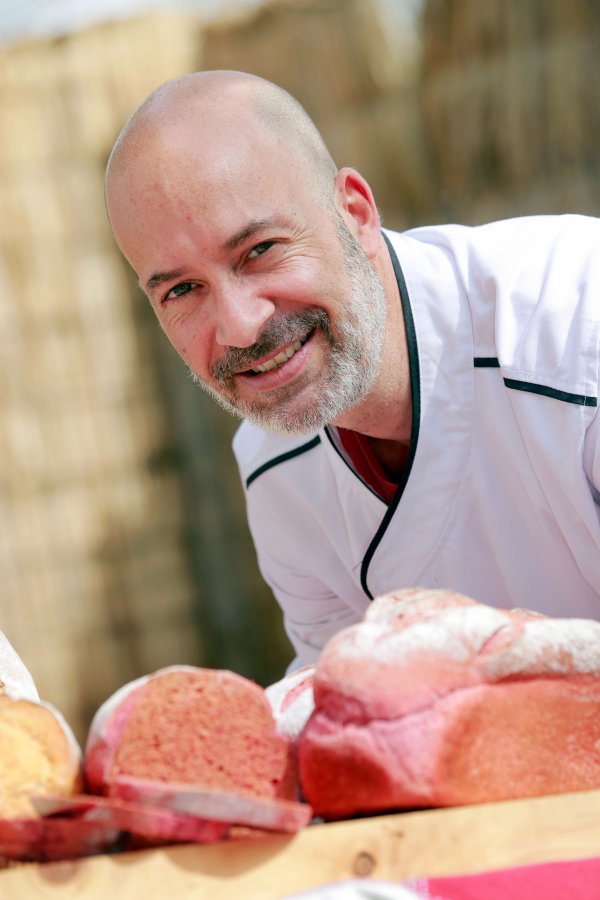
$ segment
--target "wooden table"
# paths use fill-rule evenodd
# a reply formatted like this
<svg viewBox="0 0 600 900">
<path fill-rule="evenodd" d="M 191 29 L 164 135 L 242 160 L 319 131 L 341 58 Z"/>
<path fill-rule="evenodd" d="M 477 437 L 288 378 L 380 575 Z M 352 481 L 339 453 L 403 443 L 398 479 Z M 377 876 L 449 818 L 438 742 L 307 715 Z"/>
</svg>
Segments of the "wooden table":
<svg viewBox="0 0 600 900">
<path fill-rule="evenodd" d="M 441 810 L 406 813 L 308 827 L 294 836 L 273 836 L 201 846 L 185 845 L 46 865 L 22 864 L 0 872 L 0 900 L 71 898 L 79 900 L 199 900 L 279 900 L 287 894 L 358 876 L 400 881 L 412 876 L 470 873 L 531 863 L 600 856 L 600 791 L 594 791 Z"/>
</svg>

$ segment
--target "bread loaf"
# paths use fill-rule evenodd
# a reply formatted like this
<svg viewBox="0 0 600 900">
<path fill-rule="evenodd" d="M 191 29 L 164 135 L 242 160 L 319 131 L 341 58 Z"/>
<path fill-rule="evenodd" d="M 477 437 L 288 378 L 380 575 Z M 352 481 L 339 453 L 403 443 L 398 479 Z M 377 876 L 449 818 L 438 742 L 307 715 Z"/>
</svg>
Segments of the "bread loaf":
<svg viewBox="0 0 600 900">
<path fill-rule="evenodd" d="M 72 731 L 58 711 L 48 704 L 21 699 L 14 699 L 4 694 L 0 696 L 0 819 L 23 818 L 36 818 L 38 814 L 31 797 L 55 794 L 69 794 L 81 789 L 81 753 Z"/>
<path fill-rule="evenodd" d="M 315 710 L 299 739 L 300 783 L 315 812 L 329 818 L 394 809 L 456 805 L 600 787 L 600 622 L 549 618 L 526 612 L 493 609 L 454 592 L 413 588 L 388 594 L 373 601 L 363 622 L 339 633 L 326 645 L 314 676 Z"/>
<path fill-rule="evenodd" d="M 296 792 L 294 762 L 290 743 L 276 733 L 273 718 L 262 688 L 249 680 L 228 671 L 179 666 L 173 666 L 137 680 L 122 688 L 99 709 L 92 723 L 86 747 L 85 762 L 86 780 L 92 792 L 110 794 L 116 779 L 122 776 L 208 786 L 220 790 L 248 792 L 259 796 L 293 798 Z"/>
</svg>

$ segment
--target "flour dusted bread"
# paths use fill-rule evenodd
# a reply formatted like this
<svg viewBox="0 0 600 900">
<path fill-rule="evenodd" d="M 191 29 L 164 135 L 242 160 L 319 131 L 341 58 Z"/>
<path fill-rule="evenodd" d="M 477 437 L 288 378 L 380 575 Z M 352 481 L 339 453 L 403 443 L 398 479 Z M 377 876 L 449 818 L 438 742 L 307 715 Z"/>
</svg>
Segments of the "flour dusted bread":
<svg viewBox="0 0 600 900">
<path fill-rule="evenodd" d="M 331 818 L 391 809 L 456 805 L 600 787 L 600 622 L 548 618 L 531 613 L 493 609 L 456 593 L 415 588 L 388 594 L 373 601 L 363 622 L 339 633 L 326 645 L 314 676 L 315 710 L 299 740 L 300 775 L 304 794 L 316 813 Z"/>
<path fill-rule="evenodd" d="M 232 672 L 183 666 L 173 666 L 136 680 L 118 691 L 99 710 L 92 723 L 86 749 L 85 772 L 91 791 L 107 794 L 114 793 L 115 782 L 124 777 L 201 786 L 220 791 L 239 792 L 265 798 L 294 798 L 297 790 L 292 743 L 277 733 L 272 714 L 263 689 L 253 682 Z"/>
<path fill-rule="evenodd" d="M 22 699 L 13 699 L 3 693 L 0 697 L 0 819 L 35 818 L 38 814 L 32 802 L 32 797 L 56 794 L 71 794 L 81 787 L 81 755 L 79 747 L 69 727 L 58 712 L 48 704 Z"/>
</svg>

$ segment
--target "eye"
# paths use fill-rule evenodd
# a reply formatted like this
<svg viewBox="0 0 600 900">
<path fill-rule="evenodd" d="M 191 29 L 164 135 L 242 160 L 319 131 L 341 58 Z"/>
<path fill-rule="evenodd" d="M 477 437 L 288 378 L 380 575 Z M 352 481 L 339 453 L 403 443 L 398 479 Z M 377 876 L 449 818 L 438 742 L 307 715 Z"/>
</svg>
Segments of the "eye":
<svg viewBox="0 0 600 900">
<path fill-rule="evenodd" d="M 255 258 L 263 254 L 270 249 L 270 247 L 274 245 L 275 241 L 265 241 L 256 245 L 250 250 L 248 254 L 248 258 L 251 259 Z"/>
<path fill-rule="evenodd" d="M 183 282 L 173 287 L 164 298 L 164 301 L 179 298 L 187 294 L 196 287 L 196 284 L 191 282 Z"/>
</svg>

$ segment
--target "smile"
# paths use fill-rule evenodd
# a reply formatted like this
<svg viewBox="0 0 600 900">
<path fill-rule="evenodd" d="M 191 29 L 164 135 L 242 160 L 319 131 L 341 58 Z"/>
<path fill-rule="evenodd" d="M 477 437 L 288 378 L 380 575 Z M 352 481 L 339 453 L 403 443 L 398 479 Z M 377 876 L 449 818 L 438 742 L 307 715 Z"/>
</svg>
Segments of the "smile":
<svg viewBox="0 0 600 900">
<path fill-rule="evenodd" d="M 254 374 L 260 374 L 271 371 L 278 368 L 294 356 L 302 347 L 310 335 L 308 335 L 304 338 L 298 340 L 272 358 L 259 366 L 249 369 Z"/>
</svg>

